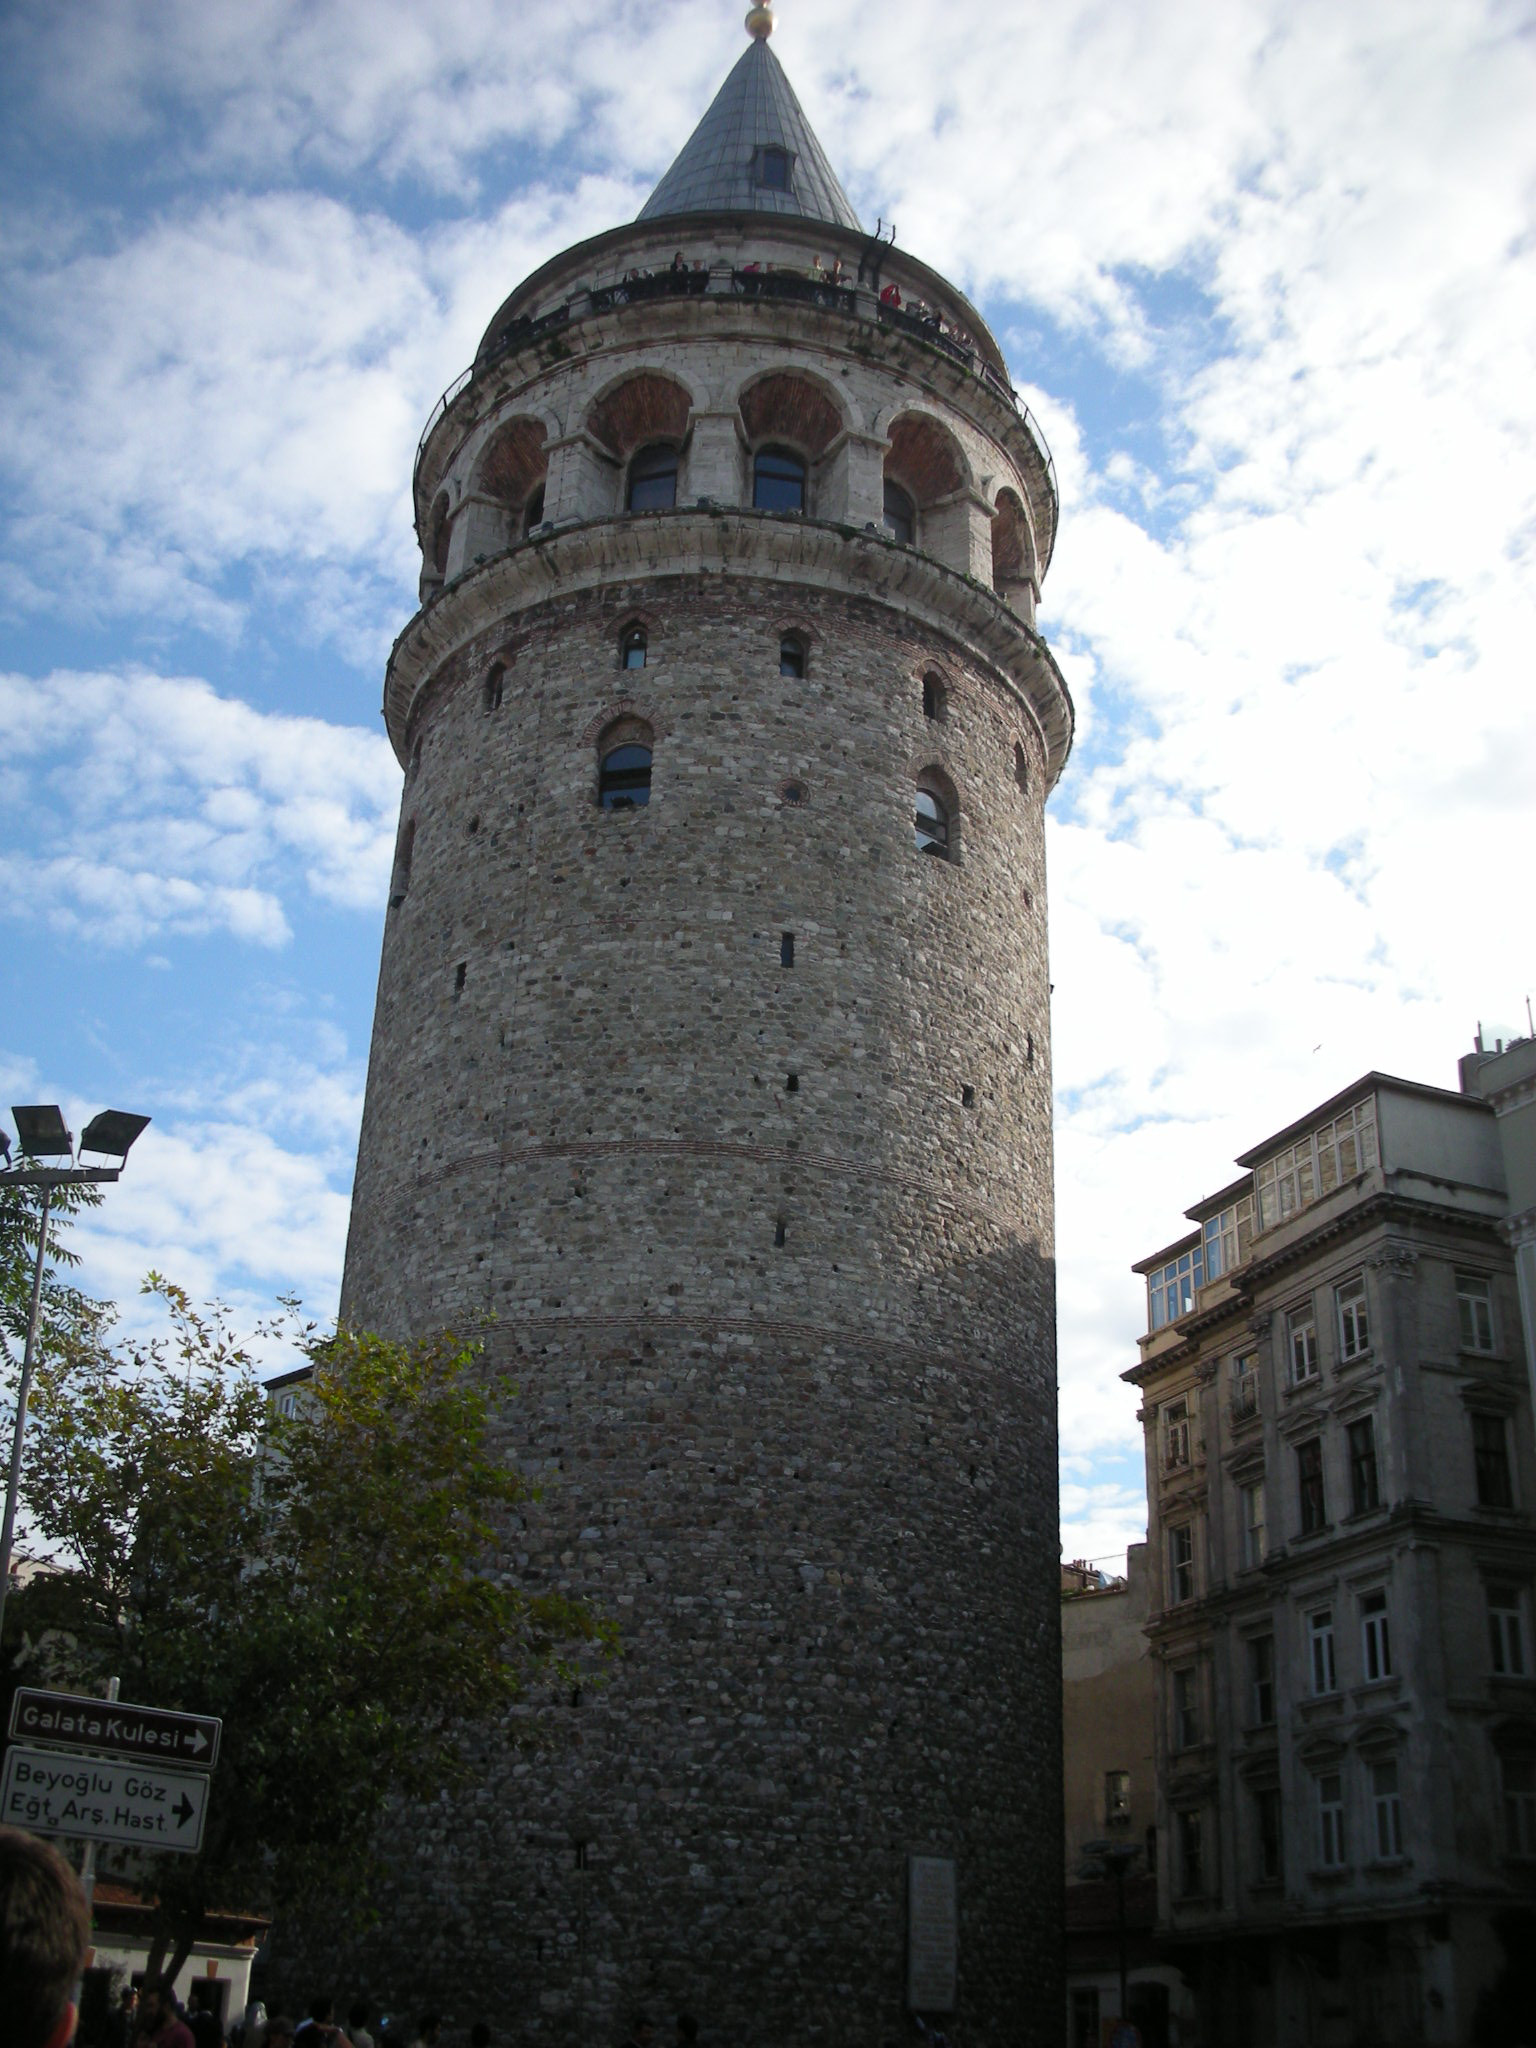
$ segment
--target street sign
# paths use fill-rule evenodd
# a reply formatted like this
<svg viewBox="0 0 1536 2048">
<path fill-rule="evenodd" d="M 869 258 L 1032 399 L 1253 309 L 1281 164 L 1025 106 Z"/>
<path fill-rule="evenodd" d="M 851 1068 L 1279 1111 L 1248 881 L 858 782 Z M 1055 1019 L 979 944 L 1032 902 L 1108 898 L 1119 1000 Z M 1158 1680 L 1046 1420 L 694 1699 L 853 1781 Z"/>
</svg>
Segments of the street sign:
<svg viewBox="0 0 1536 2048">
<path fill-rule="evenodd" d="M 216 1763 L 222 1723 L 219 1719 L 23 1687 L 15 1693 L 9 1731 L 11 1738 L 148 1760 L 206 1771 Z"/>
<path fill-rule="evenodd" d="M 7 1750 L 0 1790 L 0 1823 L 38 1833 L 134 1845 L 155 1852 L 197 1853 L 201 1846 L 210 1780 L 205 1775 L 164 1767 L 65 1755 L 57 1751 L 24 1748 L 13 1745 Z"/>
</svg>

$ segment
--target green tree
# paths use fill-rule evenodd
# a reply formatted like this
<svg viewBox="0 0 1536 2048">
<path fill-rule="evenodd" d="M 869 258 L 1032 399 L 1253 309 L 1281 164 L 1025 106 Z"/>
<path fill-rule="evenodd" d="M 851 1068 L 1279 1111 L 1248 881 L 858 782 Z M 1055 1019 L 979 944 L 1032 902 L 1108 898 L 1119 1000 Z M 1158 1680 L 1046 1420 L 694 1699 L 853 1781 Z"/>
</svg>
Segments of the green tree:
<svg viewBox="0 0 1536 2048">
<path fill-rule="evenodd" d="M 6 1401 L 13 1405 L 24 1351 L 41 1218 L 41 1194 L 37 1188 L 0 1179 L 0 1388 Z M 105 1310 L 65 1279 L 61 1270 L 78 1266 L 78 1256 L 59 1234 L 70 1213 L 99 1204 L 102 1192 L 95 1186 L 56 1187 L 52 1197 L 39 1324 L 40 1351 L 54 1350 L 100 1328 Z M 9 1423 L 15 1412 L 11 1405 L 4 1450 L 9 1452 Z"/>
<path fill-rule="evenodd" d="M 40 1373 L 24 1481 L 34 1528 L 62 1563 L 18 1601 L 18 1623 L 67 1641 L 76 1683 L 119 1675 L 123 1699 L 220 1716 L 225 1724 L 201 1854 L 156 1858 L 147 1876 L 161 1904 L 152 1967 L 186 1953 L 209 1906 L 301 1910 L 311 1901 L 365 1900 L 379 1825 L 391 1800 L 431 1796 L 469 1769 L 476 1731 L 545 1678 L 566 1676 L 566 1658 L 582 1643 L 606 1644 L 610 1632 L 586 1610 L 557 1595 L 527 1593 L 503 1566 L 507 1529 L 532 1492 L 491 1440 L 496 1413 L 513 1392 L 487 1365 L 479 1348 L 446 1334 L 407 1346 L 348 1331 L 327 1339 L 287 1327 L 309 1372 L 292 1417 L 275 1415 L 221 1311 L 198 1312 L 179 1289 L 151 1280 L 170 1310 L 170 1335 L 147 1343 L 85 1346 L 49 1359 Z"/>
</svg>

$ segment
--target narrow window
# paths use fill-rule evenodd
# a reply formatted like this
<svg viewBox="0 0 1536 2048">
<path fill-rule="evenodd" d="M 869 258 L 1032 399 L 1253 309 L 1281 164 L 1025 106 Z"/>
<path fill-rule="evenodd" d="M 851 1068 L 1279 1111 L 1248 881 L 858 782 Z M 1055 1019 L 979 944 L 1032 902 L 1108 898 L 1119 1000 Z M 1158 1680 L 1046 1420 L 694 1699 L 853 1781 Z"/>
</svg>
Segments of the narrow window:
<svg viewBox="0 0 1536 2048">
<path fill-rule="evenodd" d="M 1266 1551 L 1265 1513 L 1265 1484 L 1261 1479 L 1241 1487 L 1240 1492 L 1242 1515 L 1243 1562 L 1245 1567 L 1256 1567 L 1264 1562 Z"/>
<path fill-rule="evenodd" d="M 1342 1284 L 1336 1291 L 1340 1354 L 1341 1360 L 1350 1361 L 1360 1357 L 1369 1351 L 1370 1343 L 1365 1284 L 1361 1276 Z"/>
<path fill-rule="evenodd" d="M 1484 1413 L 1471 1416 L 1477 1501 L 1480 1506 L 1508 1510 L 1514 1506 L 1512 1479 L 1504 1417 Z"/>
<path fill-rule="evenodd" d="M 1403 1827 L 1397 1763 L 1391 1759 L 1371 1765 L 1371 1783 L 1375 1828 L 1375 1850 L 1379 1860 L 1395 1860 L 1403 1856 Z"/>
<path fill-rule="evenodd" d="M 467 963 L 462 961 L 456 965 L 454 985 L 454 994 L 456 998 L 462 995 L 466 984 L 467 972 Z"/>
<path fill-rule="evenodd" d="M 798 1072 L 791 1071 L 787 1074 L 786 1083 L 786 1092 L 794 1093 L 799 1091 L 799 1081 Z"/>
<path fill-rule="evenodd" d="M 1165 1473 L 1186 1468 L 1190 1465 L 1190 1423 L 1187 1399 L 1182 1397 L 1163 1405 L 1160 1412 L 1163 1440 L 1163 1464 Z"/>
<path fill-rule="evenodd" d="M 1016 743 L 1014 750 L 1014 776 L 1017 787 L 1022 792 L 1028 792 L 1028 758 L 1021 743 Z"/>
<path fill-rule="evenodd" d="M 1192 1599 L 1195 1591 L 1193 1525 L 1186 1523 L 1170 1528 L 1167 1533 L 1169 1568 L 1169 1604 L 1178 1604 Z"/>
<path fill-rule="evenodd" d="M 1250 1712 L 1252 1724 L 1257 1727 L 1271 1726 L 1275 1720 L 1274 1639 L 1270 1634 L 1248 1639 L 1247 1656 Z"/>
<path fill-rule="evenodd" d="M 1316 1781 L 1319 1857 L 1321 1867 L 1325 1869 L 1343 1869 L 1347 1859 L 1342 1775 L 1337 1772 L 1321 1775 Z"/>
<path fill-rule="evenodd" d="M 974 1107 L 975 1095 L 974 1085 L 969 1084 L 962 1084 L 961 1093 L 962 1107 Z"/>
<path fill-rule="evenodd" d="M 1234 1422 L 1253 1416 L 1258 1412 L 1258 1380 L 1256 1355 L 1250 1353 L 1235 1357 L 1231 1362 L 1230 1412 Z"/>
<path fill-rule="evenodd" d="M 793 933 L 787 931 L 781 934 L 781 944 L 780 959 L 782 967 L 793 967 L 795 959 L 795 939 Z"/>
<path fill-rule="evenodd" d="M 1204 1874 L 1203 1868 L 1202 1817 L 1198 1810 L 1184 1810 L 1176 1814 L 1178 1862 L 1178 1879 L 1181 1896 L 1188 1898 L 1199 1896 L 1203 1890 Z"/>
<path fill-rule="evenodd" d="M 655 444 L 642 449 L 632 460 L 629 467 L 626 503 L 628 511 L 637 512 L 672 508 L 677 504 L 678 452 L 674 446 Z"/>
<path fill-rule="evenodd" d="M 533 532 L 544 521 L 545 487 L 541 482 L 528 499 L 524 514 L 523 529 L 525 537 Z"/>
<path fill-rule="evenodd" d="M 415 819 L 406 822 L 398 844 L 389 899 L 390 907 L 395 907 L 405 899 L 409 888 L 416 828 Z"/>
<path fill-rule="evenodd" d="M 1506 1757 L 1501 1760 L 1501 1775 L 1505 1822 L 1506 1851 L 1510 1856 L 1524 1858 L 1536 1857 L 1536 1760 L 1528 1757 Z"/>
<path fill-rule="evenodd" d="M 1309 1657 L 1312 1694 L 1319 1697 L 1330 1695 L 1337 1691 L 1334 1626 L 1332 1607 L 1315 1610 L 1308 1618 Z"/>
<path fill-rule="evenodd" d="M 783 1248 L 786 1243 L 786 1223 L 782 1216 L 776 1219 L 774 1243 L 776 1248 Z"/>
<path fill-rule="evenodd" d="M 806 643 L 796 634 L 789 634 L 782 637 L 779 650 L 779 671 L 781 676 L 799 679 L 806 675 Z"/>
<path fill-rule="evenodd" d="M 503 702 L 505 667 L 503 663 L 498 662 L 492 666 L 487 675 L 484 686 L 484 708 L 488 714 L 499 710 Z"/>
<path fill-rule="evenodd" d="M 1283 1876 L 1282 1825 L 1281 1797 L 1278 1787 L 1261 1787 L 1254 1790 L 1254 1872 L 1256 1883 L 1278 1883 Z"/>
<path fill-rule="evenodd" d="M 913 499 L 898 485 L 888 478 L 884 483 L 883 500 L 883 524 L 887 532 L 897 541 L 910 546 L 915 541 L 916 515 Z"/>
<path fill-rule="evenodd" d="M 1307 1534 L 1322 1529 L 1326 1523 L 1326 1507 L 1322 1461 L 1322 1447 L 1320 1438 L 1311 1438 L 1296 1446 L 1296 1454 L 1300 1510 L 1301 1532 Z"/>
<path fill-rule="evenodd" d="M 1130 1773 L 1125 1770 L 1112 1770 L 1105 1773 L 1105 1824 L 1112 1827 L 1129 1825 L 1131 1818 Z"/>
<path fill-rule="evenodd" d="M 922 692 L 923 711 L 925 718 L 941 722 L 945 717 L 947 705 L 945 688 L 940 678 L 933 673 L 923 677 Z"/>
<path fill-rule="evenodd" d="M 648 805 L 651 785 L 652 753 L 649 747 L 630 743 L 614 747 L 603 757 L 600 774 L 599 803 L 604 809 L 625 809 Z"/>
<path fill-rule="evenodd" d="M 1374 1509 L 1379 1505 L 1379 1477 L 1373 1417 L 1366 1416 L 1348 1425 L 1347 1436 L 1350 1467 L 1351 1509 L 1356 1516 Z"/>
<path fill-rule="evenodd" d="M 1386 1594 L 1381 1590 L 1362 1595 L 1360 1605 L 1362 1633 L 1362 1668 L 1365 1682 L 1370 1683 L 1391 1677 L 1392 1669 L 1389 1623 Z"/>
<path fill-rule="evenodd" d="M 647 635 L 643 627 L 635 626 L 628 629 L 621 638 L 621 667 L 625 670 L 641 669 L 647 665 Z"/>
<path fill-rule="evenodd" d="M 1198 1745 L 1201 1735 L 1199 1700 L 1199 1675 L 1196 1667 L 1184 1667 L 1173 1671 L 1173 1740 L 1175 1750 L 1184 1751 Z"/>
<path fill-rule="evenodd" d="M 1462 1349 L 1485 1354 L 1491 1353 L 1494 1348 L 1490 1282 L 1485 1276 L 1457 1273 L 1456 1288 L 1460 1345 Z"/>
<path fill-rule="evenodd" d="M 946 808 L 937 796 L 929 790 L 919 788 L 916 793 L 914 819 L 914 842 L 918 851 L 946 860 L 950 859 L 949 830 L 949 816 Z"/>
<path fill-rule="evenodd" d="M 1498 1676 L 1526 1677 L 1528 1668 L 1524 1639 L 1522 1590 L 1516 1585 L 1507 1583 L 1490 1583 L 1487 1588 L 1487 1597 L 1492 1671 Z"/>
<path fill-rule="evenodd" d="M 1287 1318 L 1287 1329 L 1292 1385 L 1300 1385 L 1315 1379 L 1318 1374 L 1318 1355 L 1314 1312 L 1310 1304 L 1304 1308 L 1290 1313 Z"/>
<path fill-rule="evenodd" d="M 753 508 L 778 512 L 803 512 L 805 508 L 806 465 L 799 457 L 786 449 L 769 447 L 758 451 L 754 464 Z"/>
</svg>

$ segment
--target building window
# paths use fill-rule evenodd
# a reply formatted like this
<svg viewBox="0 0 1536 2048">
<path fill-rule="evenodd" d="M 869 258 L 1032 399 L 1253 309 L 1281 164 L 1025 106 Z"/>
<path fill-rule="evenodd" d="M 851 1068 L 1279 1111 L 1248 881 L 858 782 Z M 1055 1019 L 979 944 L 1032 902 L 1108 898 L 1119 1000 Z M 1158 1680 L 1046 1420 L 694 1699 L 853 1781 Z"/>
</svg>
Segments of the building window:
<svg viewBox="0 0 1536 2048">
<path fill-rule="evenodd" d="M 1377 1163 L 1374 1099 L 1367 1099 L 1260 1164 L 1255 1171 L 1255 1196 L 1260 1230 L 1267 1231 Z"/>
<path fill-rule="evenodd" d="M 947 714 L 947 694 L 941 678 L 931 673 L 924 676 L 922 684 L 922 705 L 925 718 L 941 722 Z"/>
<path fill-rule="evenodd" d="M 947 808 L 932 790 L 920 788 L 916 791 L 914 814 L 914 843 L 918 851 L 946 860 L 950 859 L 950 822 Z"/>
<path fill-rule="evenodd" d="M 1314 1311 L 1310 1304 L 1287 1315 L 1287 1335 L 1291 1381 L 1294 1386 L 1313 1381 L 1318 1376 L 1318 1354 Z"/>
<path fill-rule="evenodd" d="M 635 512 L 674 508 L 676 504 L 679 461 L 677 448 L 664 444 L 654 444 L 639 451 L 630 462 L 626 503 L 628 511 Z"/>
<path fill-rule="evenodd" d="M 504 695 L 505 664 L 498 662 L 488 671 L 483 688 L 483 707 L 487 713 L 493 713 L 502 707 Z"/>
<path fill-rule="evenodd" d="M 1339 1286 L 1336 1293 L 1340 1354 L 1342 1360 L 1351 1361 L 1364 1355 L 1370 1348 L 1369 1325 L 1364 1277 L 1357 1277 Z"/>
<path fill-rule="evenodd" d="M 298 1398 L 292 1391 L 280 1393 L 276 1399 L 276 1407 L 278 1415 L 287 1419 L 292 1419 L 298 1412 Z"/>
<path fill-rule="evenodd" d="M 1514 1506 L 1513 1490 L 1505 1421 L 1502 1416 L 1475 1412 L 1471 1417 L 1477 1501 L 1480 1506 L 1508 1510 Z"/>
<path fill-rule="evenodd" d="M 1177 1870 L 1176 1874 L 1180 1897 L 1187 1898 L 1200 1897 L 1204 1887 L 1202 1816 L 1198 1810 L 1184 1810 L 1176 1813 Z"/>
<path fill-rule="evenodd" d="M 1249 1638 L 1247 1645 L 1247 1658 L 1250 1710 L 1252 1725 L 1262 1727 L 1273 1725 L 1275 1718 L 1274 1642 L 1271 1635 Z"/>
<path fill-rule="evenodd" d="M 1130 1825 L 1131 1816 L 1130 1773 L 1124 1770 L 1115 1770 L 1105 1773 L 1105 1824 L 1112 1827 Z"/>
<path fill-rule="evenodd" d="M 883 502 L 883 523 L 886 531 L 897 541 L 907 546 L 915 543 L 916 515 L 913 500 L 899 485 L 888 479 L 884 483 Z"/>
<path fill-rule="evenodd" d="M 1313 1437 L 1297 1445 L 1296 1451 L 1301 1533 L 1305 1535 L 1321 1530 L 1326 1526 L 1326 1507 L 1323 1472 L 1321 1439 Z"/>
<path fill-rule="evenodd" d="M 1194 1306 L 1196 1290 L 1204 1283 L 1205 1273 L 1203 1248 L 1197 1245 L 1148 1275 L 1149 1313 L 1149 1329 L 1154 1331 L 1190 1312 Z"/>
<path fill-rule="evenodd" d="M 1536 1857 L 1536 1759 L 1525 1757 L 1506 1757 L 1501 1759 L 1502 1790 L 1505 1821 L 1505 1845 L 1508 1856 L 1524 1858 Z"/>
<path fill-rule="evenodd" d="M 1485 1354 L 1493 1353 L 1494 1345 L 1490 1282 L 1486 1276 L 1458 1273 L 1456 1277 L 1456 1290 L 1460 1347 L 1464 1350 Z"/>
<path fill-rule="evenodd" d="M 651 785 L 652 753 L 651 748 L 639 744 L 627 743 L 613 747 L 602 757 L 599 788 L 599 804 L 604 809 L 629 809 L 648 805 Z"/>
<path fill-rule="evenodd" d="M 1373 1417 L 1365 1416 L 1348 1425 L 1347 1433 L 1352 1513 L 1358 1515 L 1374 1509 L 1379 1505 L 1379 1476 Z"/>
<path fill-rule="evenodd" d="M 413 819 L 406 822 L 398 840 L 389 896 L 389 907 L 396 907 L 404 901 L 409 890 L 417 822 Z"/>
<path fill-rule="evenodd" d="M 1186 1523 L 1170 1528 L 1167 1533 L 1169 1568 L 1169 1601 L 1171 1605 L 1189 1601 L 1194 1597 L 1195 1585 L 1193 1524 Z"/>
<path fill-rule="evenodd" d="M 1330 1695 L 1337 1691 L 1333 1610 L 1329 1607 L 1316 1610 L 1308 1616 L 1309 1656 L 1312 1695 L 1320 1697 Z"/>
<path fill-rule="evenodd" d="M 785 449 L 765 448 L 757 453 L 754 464 L 753 508 L 778 512 L 804 512 L 806 467 L 801 458 Z"/>
<path fill-rule="evenodd" d="M 1258 1413 L 1258 1378 L 1256 1353 L 1239 1355 L 1230 1362 L 1230 1410 L 1233 1421 L 1240 1421 Z"/>
<path fill-rule="evenodd" d="M 1191 1462 L 1190 1447 L 1190 1424 L 1187 1399 L 1181 1399 L 1164 1404 L 1160 1412 L 1163 1442 L 1163 1464 L 1165 1473 L 1188 1468 Z"/>
<path fill-rule="evenodd" d="M 1392 1666 L 1387 1598 L 1384 1591 L 1375 1591 L 1362 1596 L 1360 1604 L 1362 1635 L 1362 1666 L 1365 1683 L 1374 1682 L 1392 1676 Z"/>
<path fill-rule="evenodd" d="M 1375 1852 L 1377 1859 L 1383 1861 L 1400 1859 L 1403 1854 L 1402 1808 L 1399 1794 L 1398 1767 L 1396 1761 L 1386 1760 L 1371 1765 L 1371 1784 L 1375 1834 Z"/>
<path fill-rule="evenodd" d="M 1186 1666 L 1174 1670 L 1172 1674 L 1172 1746 L 1177 1751 L 1184 1751 L 1196 1746 L 1201 1738 L 1201 1723 L 1199 1693 L 1199 1674 L 1196 1667 Z"/>
<path fill-rule="evenodd" d="M 766 190 L 788 192 L 791 184 L 792 156 L 785 148 L 774 146 L 768 146 L 757 149 L 755 161 L 755 183 Z"/>
<path fill-rule="evenodd" d="M 1283 1878 L 1282 1815 L 1281 1795 L 1277 1786 L 1256 1787 L 1253 1794 L 1254 1832 L 1254 1878 L 1258 1883 L 1277 1883 Z"/>
<path fill-rule="evenodd" d="M 1203 1231 L 1206 1279 L 1213 1280 L 1236 1269 L 1247 1260 L 1252 1233 L 1252 1196 L 1246 1196 L 1204 1222 Z"/>
<path fill-rule="evenodd" d="M 1347 1849 L 1342 1774 L 1328 1772 L 1316 1778 L 1319 1860 L 1322 1869 L 1343 1869 L 1347 1860 Z"/>
<path fill-rule="evenodd" d="M 779 672 L 781 676 L 797 679 L 804 679 L 807 668 L 807 653 L 806 644 L 799 634 L 789 633 L 781 638 L 779 652 Z"/>
<path fill-rule="evenodd" d="M 1260 1479 L 1241 1487 L 1239 1496 L 1242 1516 L 1242 1555 L 1245 1568 L 1253 1568 L 1263 1563 L 1266 1552 L 1265 1529 L 1265 1483 Z"/>
<path fill-rule="evenodd" d="M 530 495 L 525 508 L 523 528 L 525 538 L 544 522 L 545 510 L 545 486 L 541 482 Z"/>
<path fill-rule="evenodd" d="M 1528 1674 L 1524 1638 L 1522 1592 L 1517 1585 L 1506 1583 L 1490 1583 L 1486 1593 L 1488 1609 L 1492 1671 L 1498 1676 L 1523 1677 Z"/>
<path fill-rule="evenodd" d="M 647 635 L 643 627 L 633 626 L 621 636 L 621 668 L 625 670 L 641 669 L 647 665 Z"/>
<path fill-rule="evenodd" d="M 1073 1986 L 1071 1993 L 1071 2025 L 1070 2048 L 1100 2048 L 1101 2035 L 1100 2016 L 1100 1995 L 1097 1986 Z"/>
</svg>

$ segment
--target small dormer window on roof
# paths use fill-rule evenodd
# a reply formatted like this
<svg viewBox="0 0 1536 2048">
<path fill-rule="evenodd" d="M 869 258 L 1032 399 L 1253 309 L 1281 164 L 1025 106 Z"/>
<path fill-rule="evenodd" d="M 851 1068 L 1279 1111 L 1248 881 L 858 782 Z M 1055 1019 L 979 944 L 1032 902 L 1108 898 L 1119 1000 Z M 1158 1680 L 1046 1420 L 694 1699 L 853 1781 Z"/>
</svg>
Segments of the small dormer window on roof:
<svg viewBox="0 0 1536 2048">
<path fill-rule="evenodd" d="M 787 192 L 791 189 L 794 158 L 789 150 L 777 146 L 763 146 L 755 150 L 753 163 L 754 183 L 759 187 L 769 190 Z"/>
</svg>

